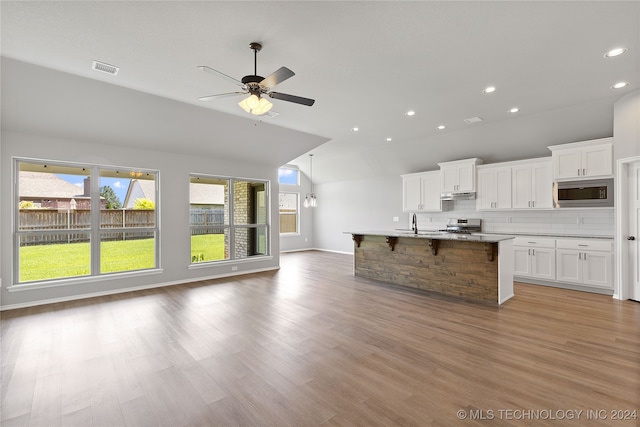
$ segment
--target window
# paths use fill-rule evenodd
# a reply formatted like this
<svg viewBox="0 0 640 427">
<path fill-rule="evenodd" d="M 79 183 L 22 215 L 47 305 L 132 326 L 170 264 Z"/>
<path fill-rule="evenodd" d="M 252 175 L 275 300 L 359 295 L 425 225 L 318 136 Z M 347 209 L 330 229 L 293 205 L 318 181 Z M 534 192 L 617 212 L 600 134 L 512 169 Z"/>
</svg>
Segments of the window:
<svg viewBox="0 0 640 427">
<path fill-rule="evenodd" d="M 231 178 L 192 175 L 190 179 L 190 218 L 191 240 L 191 264 L 216 261 L 233 260 L 268 255 L 268 182 Z"/>
<path fill-rule="evenodd" d="M 299 171 L 296 167 L 292 166 L 285 166 L 278 169 L 278 180 L 279 184 L 294 185 L 299 185 Z"/>
<path fill-rule="evenodd" d="M 16 257 L 15 270 L 18 283 L 37 282 L 152 269 L 158 267 L 158 224 L 155 203 L 157 199 L 157 171 L 148 171 L 54 162 L 27 161 L 17 159 L 15 164 L 16 178 L 16 206 L 15 237 Z M 121 197 L 126 199 L 132 194 L 138 195 L 130 207 L 122 207 Z"/>
<path fill-rule="evenodd" d="M 279 210 L 280 234 L 286 234 L 299 233 L 299 218 L 298 214 L 299 206 L 299 193 L 289 193 L 281 192 L 279 195 Z"/>
</svg>

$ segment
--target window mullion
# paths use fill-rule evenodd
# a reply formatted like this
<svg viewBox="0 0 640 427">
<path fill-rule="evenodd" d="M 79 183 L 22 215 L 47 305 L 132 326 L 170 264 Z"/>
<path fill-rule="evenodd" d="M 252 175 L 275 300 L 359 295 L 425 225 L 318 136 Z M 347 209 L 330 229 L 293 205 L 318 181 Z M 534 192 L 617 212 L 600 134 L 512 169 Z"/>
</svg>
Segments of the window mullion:
<svg viewBox="0 0 640 427">
<path fill-rule="evenodd" d="M 229 179 L 229 185 L 228 183 L 229 191 L 229 248 L 229 259 L 233 260 L 236 258 L 235 249 L 235 225 L 234 216 L 235 218 L 234 200 L 235 196 L 234 187 L 235 182 L 234 179 Z"/>
<path fill-rule="evenodd" d="M 100 192 L 100 171 L 98 166 L 93 166 L 91 169 L 90 181 L 91 187 L 91 268 L 91 275 L 95 276 L 100 275 L 100 249 L 101 237 L 100 233 L 101 229 L 101 223 L 100 211 L 101 207 Z"/>
</svg>

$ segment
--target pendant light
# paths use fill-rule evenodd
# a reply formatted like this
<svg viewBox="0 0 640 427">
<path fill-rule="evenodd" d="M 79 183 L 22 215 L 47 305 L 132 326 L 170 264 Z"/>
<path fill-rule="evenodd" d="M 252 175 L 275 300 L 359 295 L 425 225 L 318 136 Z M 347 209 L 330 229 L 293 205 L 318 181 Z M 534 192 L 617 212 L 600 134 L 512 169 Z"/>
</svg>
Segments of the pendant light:
<svg viewBox="0 0 640 427">
<path fill-rule="evenodd" d="M 306 194 L 304 204 L 303 204 L 305 208 L 311 207 L 313 208 L 317 207 L 317 200 L 314 192 L 313 191 L 313 175 L 312 162 L 313 154 L 309 154 L 310 158 L 310 176 L 311 192 Z"/>
</svg>

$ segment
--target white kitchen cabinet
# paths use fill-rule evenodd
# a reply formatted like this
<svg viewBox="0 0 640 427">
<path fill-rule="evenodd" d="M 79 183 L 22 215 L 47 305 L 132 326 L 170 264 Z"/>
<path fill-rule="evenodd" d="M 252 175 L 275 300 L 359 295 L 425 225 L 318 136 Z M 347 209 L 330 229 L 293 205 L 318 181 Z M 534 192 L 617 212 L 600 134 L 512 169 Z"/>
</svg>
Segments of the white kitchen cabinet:
<svg viewBox="0 0 640 427">
<path fill-rule="evenodd" d="M 476 210 L 511 209 L 511 167 L 497 167 L 481 166 L 477 168 L 477 187 Z"/>
<path fill-rule="evenodd" d="M 553 176 L 556 181 L 569 180 L 578 180 L 613 176 L 613 147 L 612 138 L 603 138 L 601 139 L 547 147 L 552 151 L 553 167 Z"/>
<path fill-rule="evenodd" d="M 440 171 L 432 171 L 419 173 L 402 175 L 403 183 L 403 212 L 431 211 L 442 211 L 442 203 L 440 195 L 441 182 L 440 177 Z"/>
<path fill-rule="evenodd" d="M 439 163 L 441 175 L 441 193 L 455 193 L 476 192 L 476 165 L 481 164 L 483 160 L 476 158 L 467 159 L 449 162 Z"/>
<path fill-rule="evenodd" d="M 550 238 L 516 237 L 513 242 L 514 254 L 514 276 L 533 278 L 550 281 L 556 280 L 556 260 L 555 239 Z"/>
<path fill-rule="evenodd" d="M 511 173 L 511 207 L 514 209 L 549 209 L 553 207 L 553 190 L 551 158 L 525 162 L 512 166 Z"/>
<path fill-rule="evenodd" d="M 612 242 L 608 241 L 569 239 L 557 239 L 557 280 L 563 282 L 581 284 L 600 288 L 613 289 L 613 254 Z"/>
</svg>

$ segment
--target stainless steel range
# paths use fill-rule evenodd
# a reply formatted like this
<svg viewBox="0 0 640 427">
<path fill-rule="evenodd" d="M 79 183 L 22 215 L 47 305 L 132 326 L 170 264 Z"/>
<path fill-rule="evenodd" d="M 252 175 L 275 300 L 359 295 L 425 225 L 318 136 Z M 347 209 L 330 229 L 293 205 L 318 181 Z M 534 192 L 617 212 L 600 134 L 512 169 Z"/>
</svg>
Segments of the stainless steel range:
<svg viewBox="0 0 640 427">
<path fill-rule="evenodd" d="M 480 232 L 481 230 L 481 219 L 472 219 L 454 218 L 450 218 L 447 222 L 446 228 L 439 231 L 450 233 L 468 234 Z"/>
</svg>

